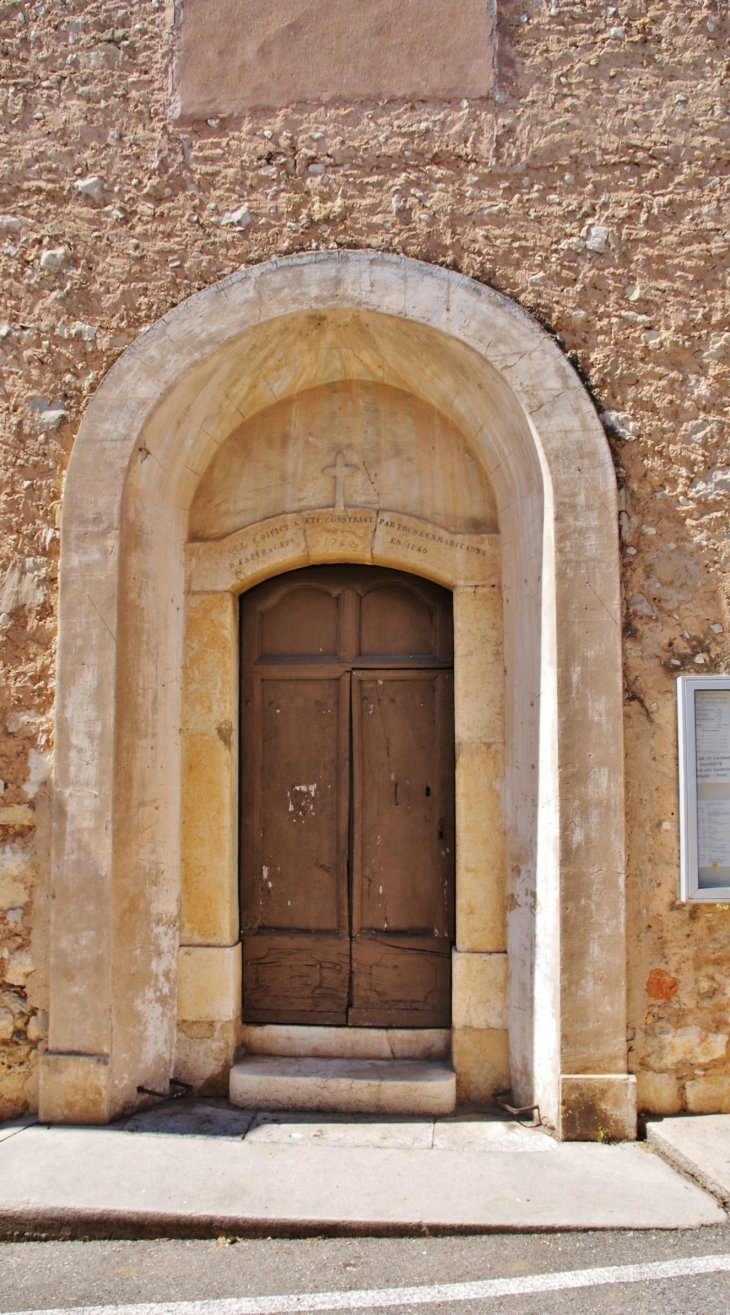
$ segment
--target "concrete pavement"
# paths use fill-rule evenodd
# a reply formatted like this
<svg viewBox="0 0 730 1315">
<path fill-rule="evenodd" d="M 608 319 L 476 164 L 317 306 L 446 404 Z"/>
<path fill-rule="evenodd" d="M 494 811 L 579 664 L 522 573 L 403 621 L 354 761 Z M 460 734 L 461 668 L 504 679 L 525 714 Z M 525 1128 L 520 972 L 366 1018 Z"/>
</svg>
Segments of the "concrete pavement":
<svg viewBox="0 0 730 1315">
<path fill-rule="evenodd" d="M 221 1101 L 180 1101 L 163 1106 L 106 1129 L 32 1126 L 0 1130 L 0 1236 L 214 1236 L 221 1233 L 243 1236 L 372 1235 L 614 1228 L 653 1229 L 691 1228 L 725 1222 L 725 1213 L 713 1197 L 668 1165 L 645 1144 L 605 1145 L 555 1142 L 547 1133 L 500 1119 L 453 1118 L 421 1120 L 266 1114 L 234 1110 Z"/>
<path fill-rule="evenodd" d="M 671 1164 L 692 1178 L 726 1205 L 730 1204 L 730 1115 L 716 1114 L 667 1118 L 647 1124 L 647 1137 L 649 1144 Z"/>
</svg>

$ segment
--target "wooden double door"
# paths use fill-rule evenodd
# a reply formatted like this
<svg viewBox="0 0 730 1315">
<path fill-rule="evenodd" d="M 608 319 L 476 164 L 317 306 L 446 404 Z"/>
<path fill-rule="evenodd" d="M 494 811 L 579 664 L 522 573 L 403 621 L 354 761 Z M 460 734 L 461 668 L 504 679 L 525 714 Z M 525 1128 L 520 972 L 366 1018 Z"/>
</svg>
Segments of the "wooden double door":
<svg viewBox="0 0 730 1315">
<path fill-rule="evenodd" d="M 243 1016 L 246 1021 L 333 1025 L 435 1027 L 451 1025 L 451 949 L 454 936 L 454 767 L 452 602 L 450 592 L 411 575 L 372 567 L 334 566 L 303 569 L 276 578 L 244 594 L 241 605 L 241 896 L 243 956 Z"/>
</svg>

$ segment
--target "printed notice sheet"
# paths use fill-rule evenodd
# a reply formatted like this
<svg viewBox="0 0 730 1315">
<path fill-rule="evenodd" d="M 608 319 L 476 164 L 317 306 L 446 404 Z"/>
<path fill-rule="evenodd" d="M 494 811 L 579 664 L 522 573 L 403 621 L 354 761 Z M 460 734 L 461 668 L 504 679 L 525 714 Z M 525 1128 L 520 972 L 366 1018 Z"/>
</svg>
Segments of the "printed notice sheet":
<svg viewBox="0 0 730 1315">
<path fill-rule="evenodd" d="M 695 727 L 696 749 L 698 868 L 700 888 L 727 884 L 730 880 L 730 689 L 695 690 Z"/>
</svg>

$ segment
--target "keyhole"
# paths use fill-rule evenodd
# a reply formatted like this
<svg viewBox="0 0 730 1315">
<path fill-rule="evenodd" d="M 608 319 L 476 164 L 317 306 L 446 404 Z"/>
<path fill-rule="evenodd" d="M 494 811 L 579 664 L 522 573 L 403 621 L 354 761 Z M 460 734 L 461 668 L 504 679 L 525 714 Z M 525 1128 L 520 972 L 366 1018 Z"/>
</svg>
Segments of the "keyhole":
<svg viewBox="0 0 730 1315">
<path fill-rule="evenodd" d="M 444 839 L 444 827 L 445 823 L 443 818 L 439 818 L 439 834 L 438 832 L 439 839 Z"/>
<path fill-rule="evenodd" d="M 426 797 L 430 797 L 431 793 L 431 787 L 427 785 L 425 788 L 425 795 Z"/>
<path fill-rule="evenodd" d="M 394 800 L 396 807 L 399 803 L 398 796 L 398 784 L 397 781 L 394 785 Z"/>
</svg>

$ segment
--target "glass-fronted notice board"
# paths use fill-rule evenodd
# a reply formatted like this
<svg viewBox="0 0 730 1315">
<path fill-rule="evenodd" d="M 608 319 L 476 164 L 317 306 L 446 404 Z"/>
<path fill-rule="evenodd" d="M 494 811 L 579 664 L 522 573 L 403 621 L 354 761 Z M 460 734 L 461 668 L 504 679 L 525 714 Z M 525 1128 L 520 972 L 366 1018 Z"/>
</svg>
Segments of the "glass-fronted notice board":
<svg viewBox="0 0 730 1315">
<path fill-rule="evenodd" d="M 677 682 L 678 700 L 680 814 L 681 872 L 681 898 L 685 900 L 730 902 L 730 676 L 679 677 Z"/>
</svg>

